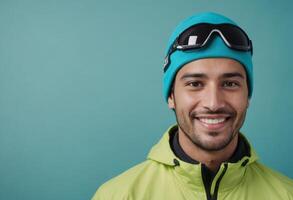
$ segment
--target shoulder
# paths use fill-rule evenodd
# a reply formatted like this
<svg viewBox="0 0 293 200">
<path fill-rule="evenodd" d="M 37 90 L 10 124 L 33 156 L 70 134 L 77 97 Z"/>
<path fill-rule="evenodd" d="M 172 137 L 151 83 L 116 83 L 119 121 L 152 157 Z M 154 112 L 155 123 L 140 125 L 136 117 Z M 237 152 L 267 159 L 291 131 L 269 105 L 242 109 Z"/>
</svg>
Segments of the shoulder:
<svg viewBox="0 0 293 200">
<path fill-rule="evenodd" d="M 131 168 L 119 175 L 111 179 L 105 183 L 100 186 L 97 191 L 92 200 L 116 199 L 124 199 L 127 194 L 128 194 L 131 187 L 132 187 L 140 173 L 141 173 L 146 170 L 144 169 L 147 167 L 148 163 L 149 162 L 145 161 Z"/>
<path fill-rule="evenodd" d="M 161 168 L 165 168 L 167 167 L 161 164 L 151 160 L 147 160 L 129 169 L 116 177 L 111 179 L 99 187 L 97 191 L 92 200 L 103 200 L 105 199 L 110 200 L 136 199 L 134 198 L 138 193 L 142 193 L 148 191 L 150 186 L 155 184 L 157 178 L 158 180 L 158 171 Z M 155 175 L 157 177 L 154 179 Z"/>
<path fill-rule="evenodd" d="M 293 180 L 286 176 L 258 162 L 254 163 L 256 164 L 251 165 L 251 168 L 249 169 L 251 173 L 252 178 L 254 181 L 258 181 L 265 182 L 267 186 L 273 188 L 275 192 L 279 192 L 284 195 L 293 198 Z"/>
</svg>

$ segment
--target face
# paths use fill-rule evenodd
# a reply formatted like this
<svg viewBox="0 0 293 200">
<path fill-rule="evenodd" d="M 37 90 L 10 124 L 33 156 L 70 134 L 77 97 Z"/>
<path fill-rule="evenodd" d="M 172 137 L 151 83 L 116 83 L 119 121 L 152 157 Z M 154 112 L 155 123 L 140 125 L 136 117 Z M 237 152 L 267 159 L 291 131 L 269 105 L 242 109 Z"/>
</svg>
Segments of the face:
<svg viewBox="0 0 293 200">
<path fill-rule="evenodd" d="M 190 139 L 193 144 L 202 149 L 208 151 L 217 151 L 225 148 L 230 144 L 238 133 L 244 121 L 249 101 L 248 96 L 248 90 L 245 71 L 242 65 L 238 62 L 234 60 L 226 58 L 208 58 L 194 61 L 187 64 L 178 71 L 174 83 L 173 88 L 168 100 L 169 108 L 174 109 L 176 116 L 179 129 L 179 133 Z"/>
</svg>

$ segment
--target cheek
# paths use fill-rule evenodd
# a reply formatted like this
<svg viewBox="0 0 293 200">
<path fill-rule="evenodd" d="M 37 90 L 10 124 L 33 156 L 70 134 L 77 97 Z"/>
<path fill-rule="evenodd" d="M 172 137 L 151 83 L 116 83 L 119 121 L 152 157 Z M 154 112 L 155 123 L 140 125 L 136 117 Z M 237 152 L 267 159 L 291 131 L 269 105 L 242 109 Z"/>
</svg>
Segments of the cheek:
<svg viewBox="0 0 293 200">
<path fill-rule="evenodd" d="M 240 93 L 242 94 L 237 93 L 239 94 L 232 95 L 228 95 L 225 97 L 226 99 L 233 108 L 238 111 L 241 112 L 245 111 L 248 107 L 248 101 L 249 103 L 248 96 L 244 93 Z"/>
<path fill-rule="evenodd" d="M 248 107 L 248 101 L 245 101 L 241 100 L 237 103 L 239 104 L 234 104 L 234 108 L 237 113 L 238 117 L 237 115 L 237 118 L 241 118 L 245 117 L 246 112 Z"/>
<path fill-rule="evenodd" d="M 177 107 L 179 108 L 188 110 L 193 108 L 197 103 L 199 99 L 199 96 L 194 93 L 187 92 L 185 91 L 180 91 L 182 92 L 178 92 L 175 97 L 176 100 L 175 101 Z"/>
</svg>

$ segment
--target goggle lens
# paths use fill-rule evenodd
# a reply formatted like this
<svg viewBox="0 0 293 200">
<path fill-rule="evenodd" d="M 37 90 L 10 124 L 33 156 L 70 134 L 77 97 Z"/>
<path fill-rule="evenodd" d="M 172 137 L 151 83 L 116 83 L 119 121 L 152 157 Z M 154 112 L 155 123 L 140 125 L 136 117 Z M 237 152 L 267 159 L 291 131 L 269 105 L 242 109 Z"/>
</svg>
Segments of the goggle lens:
<svg viewBox="0 0 293 200">
<path fill-rule="evenodd" d="M 183 46 L 196 46 L 201 47 L 204 43 L 208 36 L 211 30 L 211 26 L 209 26 L 206 24 L 199 24 L 195 26 L 197 27 L 192 27 L 183 32 L 178 38 L 178 45 Z"/>
</svg>

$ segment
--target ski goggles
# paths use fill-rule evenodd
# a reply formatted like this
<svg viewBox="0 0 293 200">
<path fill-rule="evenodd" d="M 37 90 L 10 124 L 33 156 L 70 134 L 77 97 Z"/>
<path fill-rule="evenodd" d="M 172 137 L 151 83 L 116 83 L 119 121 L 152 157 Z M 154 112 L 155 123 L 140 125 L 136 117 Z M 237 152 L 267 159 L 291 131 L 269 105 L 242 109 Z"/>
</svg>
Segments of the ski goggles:
<svg viewBox="0 0 293 200">
<path fill-rule="evenodd" d="M 171 46 L 165 59 L 164 72 L 166 72 L 168 68 L 170 61 L 170 55 L 177 50 L 185 51 L 190 50 L 203 48 L 217 35 L 219 35 L 228 48 L 239 51 L 245 51 L 245 52 L 249 51 L 253 54 L 252 42 L 244 31 L 239 27 L 235 25 L 227 23 L 220 24 L 200 23 L 190 27 L 184 31 L 177 37 L 172 46 Z"/>
</svg>

